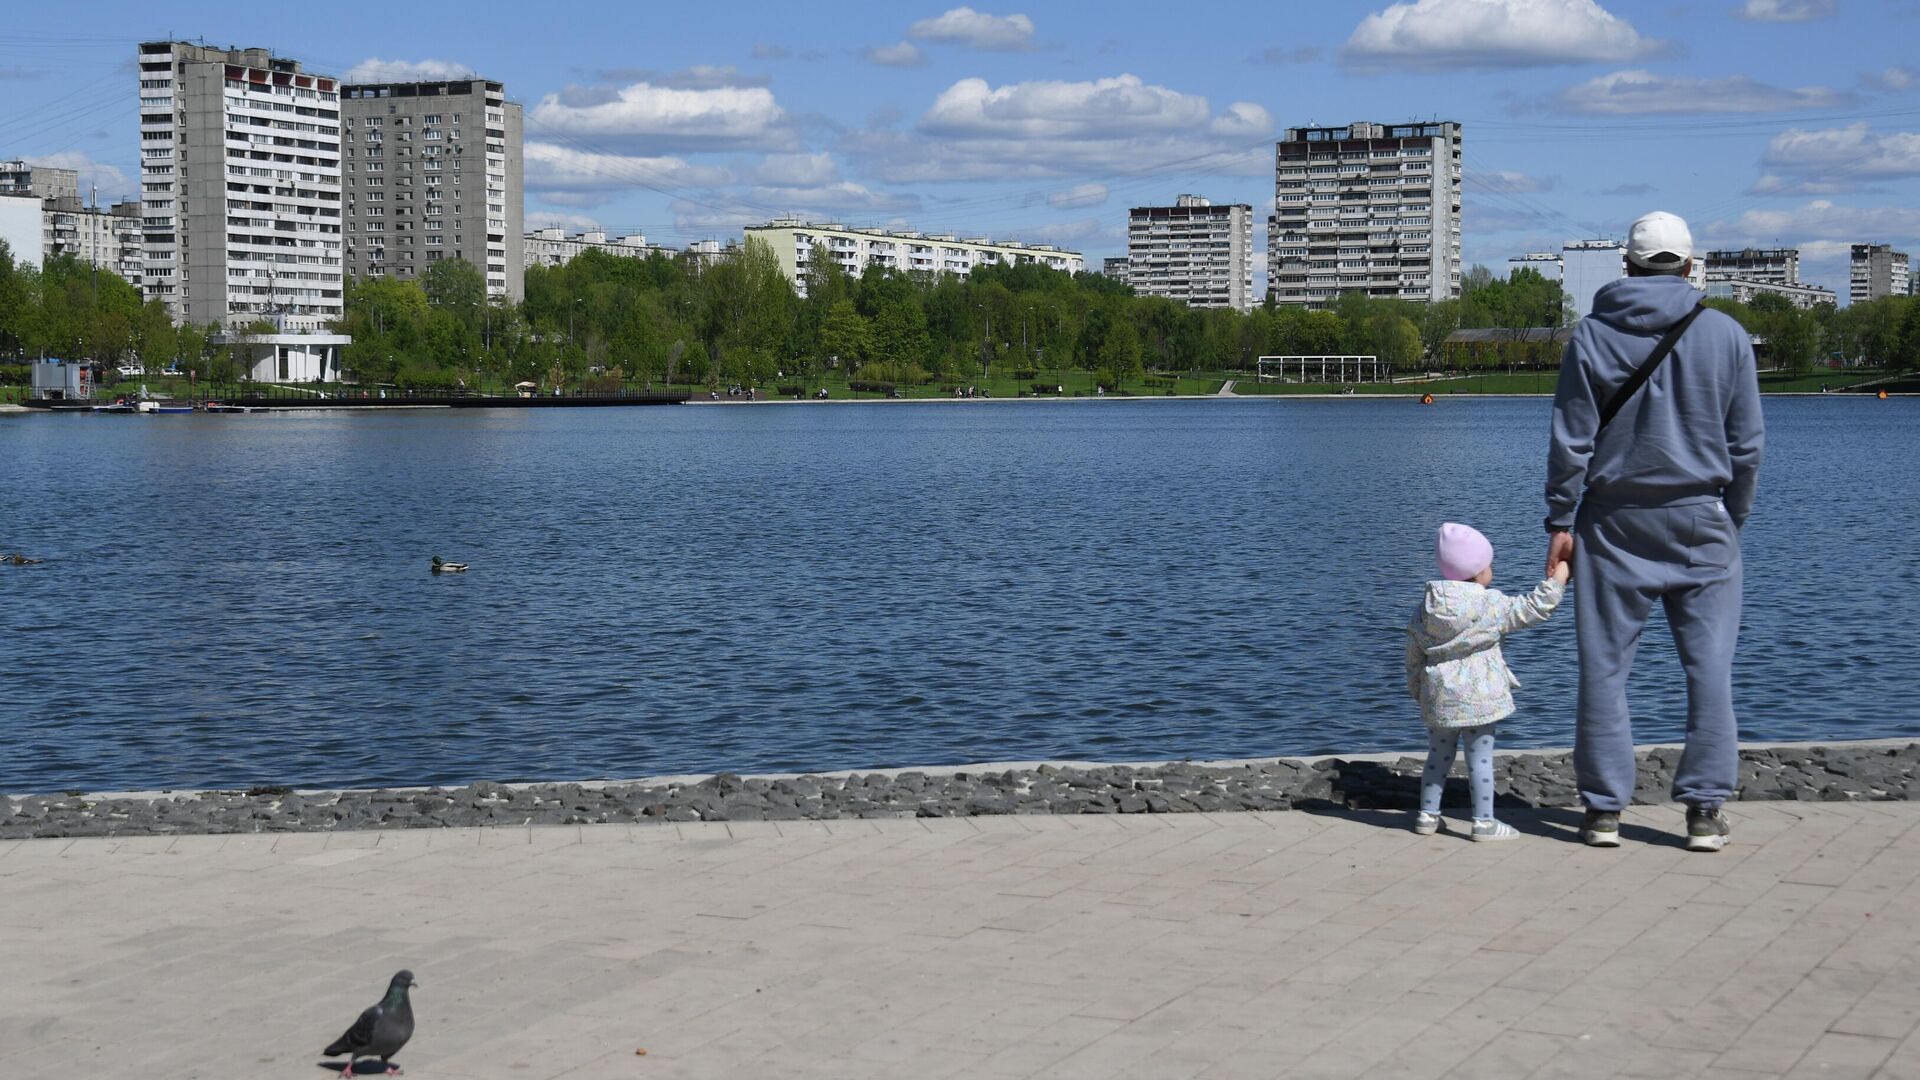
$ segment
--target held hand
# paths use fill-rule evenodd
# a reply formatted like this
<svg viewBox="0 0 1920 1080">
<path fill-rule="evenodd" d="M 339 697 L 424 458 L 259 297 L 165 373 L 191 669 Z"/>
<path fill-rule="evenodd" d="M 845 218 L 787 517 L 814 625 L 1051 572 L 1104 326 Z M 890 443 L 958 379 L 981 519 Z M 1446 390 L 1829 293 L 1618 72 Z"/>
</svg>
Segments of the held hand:
<svg viewBox="0 0 1920 1080">
<path fill-rule="evenodd" d="M 1569 564 L 1574 552 L 1575 541 L 1571 531 L 1557 531 L 1550 534 L 1549 545 L 1546 562 L 1547 573 L 1551 576 L 1557 567 Z"/>
<path fill-rule="evenodd" d="M 1549 574 L 1550 580 L 1559 585 L 1566 586 L 1571 574 L 1571 562 L 1563 561 L 1554 565 Z"/>
</svg>

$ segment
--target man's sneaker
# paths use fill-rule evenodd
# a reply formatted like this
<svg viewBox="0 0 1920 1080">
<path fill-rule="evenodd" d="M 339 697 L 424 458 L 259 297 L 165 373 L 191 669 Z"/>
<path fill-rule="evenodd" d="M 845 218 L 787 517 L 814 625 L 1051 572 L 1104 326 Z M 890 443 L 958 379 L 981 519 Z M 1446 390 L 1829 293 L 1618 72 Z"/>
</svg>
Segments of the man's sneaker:
<svg viewBox="0 0 1920 1080">
<path fill-rule="evenodd" d="M 1442 817 L 1439 813 L 1418 811 L 1412 825 L 1412 831 L 1420 835 L 1431 835 L 1437 832 L 1442 826 L 1443 822 Z"/>
<path fill-rule="evenodd" d="M 1602 847 L 1616 847 L 1620 845 L 1619 832 L 1619 812 L 1588 809 L 1586 812 L 1580 832 L 1581 839 L 1587 846 Z"/>
<path fill-rule="evenodd" d="M 1727 843 L 1730 837 L 1730 825 L 1719 809 L 1707 809 L 1699 807 L 1689 807 L 1686 814 L 1687 828 L 1686 848 L 1691 851 L 1710 852 L 1721 850 Z"/>
<path fill-rule="evenodd" d="M 1517 829 L 1496 819 L 1476 819 L 1472 822 L 1471 839 L 1476 842 L 1497 841 L 1514 839 L 1520 835 Z"/>
</svg>

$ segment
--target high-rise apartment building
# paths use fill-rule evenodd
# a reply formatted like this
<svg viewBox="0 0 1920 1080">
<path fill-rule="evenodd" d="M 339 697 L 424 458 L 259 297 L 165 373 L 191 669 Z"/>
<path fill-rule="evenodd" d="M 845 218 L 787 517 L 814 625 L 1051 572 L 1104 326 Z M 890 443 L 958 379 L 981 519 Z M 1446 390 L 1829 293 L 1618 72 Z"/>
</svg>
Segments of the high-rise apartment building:
<svg viewBox="0 0 1920 1080">
<path fill-rule="evenodd" d="M 305 72 L 299 63 L 259 49 L 218 49 L 182 42 L 149 42 L 139 45 L 139 81 L 144 287 L 147 297 L 163 300 L 176 319 L 231 328 L 267 320 L 286 333 L 319 332 L 343 313 L 338 87 L 334 78 Z"/>
<path fill-rule="evenodd" d="M 346 85 L 342 97 L 347 267 L 353 275 L 416 279 L 436 260 L 460 258 L 482 271 L 489 296 L 518 302 L 524 294 L 522 106 L 505 100 L 502 83 L 477 79 Z"/>
<path fill-rule="evenodd" d="M 46 200 L 79 197 L 78 170 L 36 165 L 21 159 L 0 162 L 0 195 L 33 196 Z"/>
<path fill-rule="evenodd" d="M 1861 303 L 1889 296 L 1907 296 L 1913 291 L 1908 253 L 1894 251 L 1888 244 L 1853 244 L 1850 250 L 1850 303 Z"/>
<path fill-rule="evenodd" d="M 1799 286 L 1798 264 L 1800 255 L 1797 249 L 1747 249 L 1707 252 L 1706 281 L 1710 283 L 1738 280 L 1766 284 L 1790 286 Z"/>
<path fill-rule="evenodd" d="M 1428 301 L 1457 298 L 1461 291 L 1461 126 L 1454 122 L 1390 124 L 1359 122 L 1337 128 L 1290 128 L 1276 148 L 1276 211 L 1269 217 L 1268 294 L 1278 303 L 1324 307 L 1333 304 L 1344 291 L 1359 291 L 1375 297 Z"/>
<path fill-rule="evenodd" d="M 1206 197 L 1179 195 L 1174 206 L 1132 207 L 1129 218 L 1127 281 L 1138 295 L 1166 297 L 1193 307 L 1220 307 L 1245 312 L 1253 307 L 1251 206 L 1247 204 L 1213 205 Z"/>
<path fill-rule="evenodd" d="M 1101 275 L 1109 279 L 1122 283 L 1129 282 L 1129 256 L 1110 256 L 1103 259 Z"/>
</svg>

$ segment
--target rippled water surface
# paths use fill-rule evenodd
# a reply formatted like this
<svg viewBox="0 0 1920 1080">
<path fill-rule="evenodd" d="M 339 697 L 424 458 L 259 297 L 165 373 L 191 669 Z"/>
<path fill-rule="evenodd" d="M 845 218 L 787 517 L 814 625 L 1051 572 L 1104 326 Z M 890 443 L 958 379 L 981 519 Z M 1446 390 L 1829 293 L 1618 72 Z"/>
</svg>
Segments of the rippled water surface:
<svg viewBox="0 0 1920 1080">
<path fill-rule="evenodd" d="M 40 416 L 0 418 L 0 549 L 45 557 L 41 567 L 1 567 L 0 790 L 383 784 L 634 776 L 689 771 L 799 770 L 1061 757 L 1128 760 L 1418 748 L 1425 738 L 1401 684 L 1401 630 L 1429 569 L 1431 529 L 1445 517 L 1473 521 L 1496 541 L 1501 587 L 1530 587 L 1543 550 L 1539 493 L 1548 402 L 1186 401 L 833 405 L 203 417 Z M 1920 494 L 1920 402 L 1772 398 L 1769 456 L 1748 538 L 1747 618 L 1737 676 L 1743 736 L 1772 740 L 1920 735 L 1911 652 L 1920 630 L 1912 531 Z M 1504 745 L 1567 745 L 1574 694 L 1571 609 L 1508 645 L 1523 687 Z M 1634 698 L 1641 741 L 1673 739 L 1685 723 L 1679 671 L 1659 618 L 1642 647 Z M 468 575 L 432 577 L 433 554 L 474 564 Z"/>
</svg>

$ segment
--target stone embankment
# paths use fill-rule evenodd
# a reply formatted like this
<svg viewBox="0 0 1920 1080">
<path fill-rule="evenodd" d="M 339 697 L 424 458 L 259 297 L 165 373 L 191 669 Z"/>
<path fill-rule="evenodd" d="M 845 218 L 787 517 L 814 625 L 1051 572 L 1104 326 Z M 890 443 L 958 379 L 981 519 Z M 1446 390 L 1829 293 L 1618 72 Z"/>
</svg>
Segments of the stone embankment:
<svg viewBox="0 0 1920 1080">
<path fill-rule="evenodd" d="M 722 774 L 695 781 L 507 785 L 483 781 L 455 788 L 299 792 L 277 788 L 136 796 L 40 795 L 0 798 L 0 839 L 456 827 L 1043 814 L 1127 814 L 1413 807 L 1422 759 L 1409 756 L 1140 765 L 1050 765 L 998 770 L 903 771 L 766 778 Z M 1920 743 L 1744 748 L 1738 799 L 1821 801 L 1920 799 Z M 1570 753 L 1516 752 L 1497 757 L 1498 804 L 1508 806 L 1566 806 L 1578 804 Z M 1663 746 L 1640 753 L 1637 802 L 1665 803 L 1680 750 Z M 1447 806 L 1465 805 L 1466 782 L 1457 776 L 1448 783 Z"/>
</svg>

